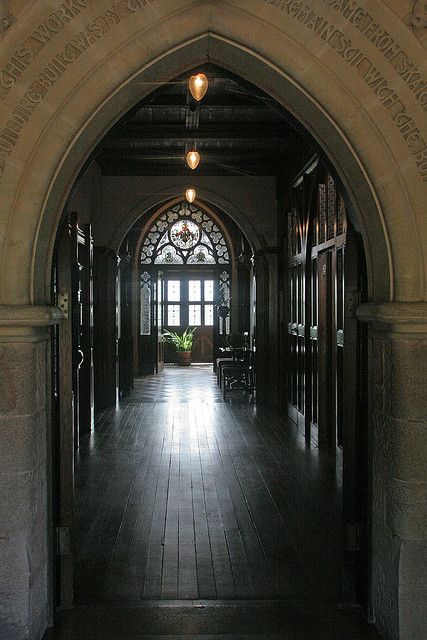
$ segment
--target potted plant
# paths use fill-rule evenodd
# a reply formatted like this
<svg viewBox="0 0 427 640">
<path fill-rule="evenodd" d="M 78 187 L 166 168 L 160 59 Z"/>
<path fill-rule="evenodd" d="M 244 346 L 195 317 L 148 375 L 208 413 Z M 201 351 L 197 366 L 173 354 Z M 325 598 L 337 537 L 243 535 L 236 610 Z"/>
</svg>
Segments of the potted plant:
<svg viewBox="0 0 427 640">
<path fill-rule="evenodd" d="M 194 333 L 197 330 L 195 326 L 192 330 L 188 327 L 186 328 L 182 335 L 176 332 L 172 332 L 165 330 L 163 334 L 166 341 L 174 345 L 177 352 L 177 364 L 180 366 L 189 366 L 191 363 L 191 356 Z"/>
</svg>

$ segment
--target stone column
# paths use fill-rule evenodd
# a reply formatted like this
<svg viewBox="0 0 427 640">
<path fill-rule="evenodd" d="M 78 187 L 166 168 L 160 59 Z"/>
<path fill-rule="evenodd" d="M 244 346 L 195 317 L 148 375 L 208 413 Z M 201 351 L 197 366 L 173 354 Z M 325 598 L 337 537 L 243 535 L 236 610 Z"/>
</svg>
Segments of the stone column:
<svg viewBox="0 0 427 640">
<path fill-rule="evenodd" d="M 46 307 L 18 306 L 0 306 L 0 450 L 1 454 L 0 483 L 0 638 L 9 640 L 38 639 L 43 635 L 49 615 L 49 584 L 48 471 L 49 467 L 48 444 L 49 403 L 50 382 L 47 373 L 50 358 L 47 326 L 59 322 L 62 315 L 59 309 Z"/>
<path fill-rule="evenodd" d="M 427 303 L 389 303 L 385 304 L 364 304 L 357 310 L 358 319 L 370 323 L 370 396 L 372 496 L 371 545 L 372 614 L 378 627 L 387 633 L 387 638 L 403 640 L 421 640 L 427 637 L 425 610 L 427 595 L 426 537 L 427 533 L 426 502 L 426 446 L 427 322 Z"/>
</svg>

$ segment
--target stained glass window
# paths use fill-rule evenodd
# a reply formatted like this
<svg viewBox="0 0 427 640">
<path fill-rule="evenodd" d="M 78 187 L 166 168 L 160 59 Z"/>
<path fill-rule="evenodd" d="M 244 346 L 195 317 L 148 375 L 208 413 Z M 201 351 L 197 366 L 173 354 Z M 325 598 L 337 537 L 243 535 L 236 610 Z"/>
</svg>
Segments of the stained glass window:
<svg viewBox="0 0 427 640">
<path fill-rule="evenodd" d="M 141 249 L 141 264 L 198 264 L 202 265 L 229 264 L 230 260 L 228 247 L 220 230 L 213 220 L 203 211 L 196 206 L 182 201 L 160 216 L 148 232 Z"/>
<path fill-rule="evenodd" d="M 151 289 L 150 285 L 151 277 L 146 271 L 141 274 L 140 291 L 140 334 L 144 336 L 151 335 Z"/>
</svg>

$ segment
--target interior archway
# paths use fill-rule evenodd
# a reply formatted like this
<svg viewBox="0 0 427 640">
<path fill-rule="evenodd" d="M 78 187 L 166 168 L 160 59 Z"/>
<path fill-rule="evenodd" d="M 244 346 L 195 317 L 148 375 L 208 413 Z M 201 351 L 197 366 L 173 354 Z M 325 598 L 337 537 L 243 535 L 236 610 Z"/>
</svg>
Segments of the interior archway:
<svg viewBox="0 0 427 640">
<path fill-rule="evenodd" d="M 176 264 L 185 265 L 193 254 L 187 255 L 192 246 L 181 246 L 172 233 L 176 225 L 183 220 L 188 224 L 196 226 L 196 222 L 211 228 L 219 237 L 219 244 L 214 251 L 212 241 L 205 237 L 204 244 L 210 253 L 213 263 L 222 270 L 228 269 L 226 275 L 229 280 L 221 282 L 223 273 L 219 273 L 218 290 L 226 284 L 227 294 L 221 306 L 230 308 L 229 302 L 233 284 L 227 283 L 233 279 L 231 272 L 237 268 L 229 232 L 225 222 L 226 214 L 214 210 L 202 202 L 190 205 L 182 201 L 182 196 L 165 203 L 159 208 L 155 206 L 138 221 L 128 236 L 121 244 L 121 260 L 125 265 L 123 271 L 117 269 L 118 257 L 111 247 L 95 247 L 102 254 L 97 262 L 95 284 L 96 297 L 95 346 L 95 378 L 100 388 L 102 382 L 106 390 L 101 401 L 97 400 L 97 391 L 95 387 L 95 403 L 101 415 L 112 405 L 117 397 L 116 373 L 117 369 L 115 365 L 117 355 L 120 351 L 122 309 L 121 302 L 122 280 L 122 276 L 129 279 L 129 270 L 127 266 L 134 262 L 133 279 L 126 287 L 125 296 L 129 296 L 129 291 L 133 291 L 132 298 L 134 325 L 133 345 L 134 359 L 137 374 L 150 374 L 163 372 L 163 349 L 159 335 L 166 329 L 165 333 L 178 326 L 183 331 L 186 325 L 197 326 L 200 334 L 207 324 L 214 326 L 217 320 L 213 308 L 218 295 L 214 293 L 215 287 L 213 276 L 207 279 L 211 289 L 208 299 L 201 294 L 207 282 L 203 279 L 206 274 L 202 274 L 198 279 L 193 275 L 190 281 L 187 273 L 185 281 L 178 278 Z M 252 345 L 256 342 L 257 350 L 248 348 L 250 361 L 255 360 L 257 371 L 257 401 L 277 406 L 283 385 L 283 371 L 273 373 L 275 367 L 271 364 L 278 361 L 278 350 L 279 338 L 272 327 L 275 323 L 275 306 L 280 295 L 277 283 L 279 275 L 283 270 L 281 263 L 281 252 L 283 248 L 283 237 L 280 242 L 276 240 L 276 233 L 272 233 L 270 238 L 263 237 L 259 230 L 259 220 L 252 219 L 253 228 L 258 230 L 258 237 L 252 248 L 252 268 L 247 264 L 247 283 L 256 281 L 256 289 L 259 293 L 257 301 L 249 303 L 255 308 L 255 320 L 256 330 L 252 332 L 252 327 L 247 321 L 246 332 Z M 331 202 L 330 212 L 332 217 L 328 224 L 328 232 L 319 242 L 329 242 L 328 247 L 335 246 L 335 236 L 340 236 L 343 243 L 346 228 L 343 197 L 338 207 L 338 189 L 333 178 L 328 176 L 328 198 Z M 317 166 L 319 159 L 313 160 L 313 148 L 309 144 L 309 163 L 304 159 L 303 166 L 298 168 L 298 176 L 295 183 L 296 186 L 311 180 L 310 176 Z M 329 564 L 335 567 L 334 576 L 327 588 L 330 597 L 339 591 L 340 571 L 333 549 L 329 548 Z M 111 192 L 118 200 L 118 206 L 120 210 L 122 200 L 127 203 L 133 190 L 130 184 L 125 185 L 120 197 L 113 181 Z M 265 213 L 262 209 L 257 212 L 259 218 L 269 216 L 272 229 L 276 224 L 275 211 L 268 209 Z M 253 391 L 253 364 L 245 372 L 245 385 Z M 80 562 L 77 570 L 81 592 L 87 597 L 82 584 L 85 580 L 85 570 Z M 226 392 L 226 382 L 221 364 L 217 364 L 224 400 Z M 255 285 L 249 285 L 244 288 L 249 293 L 247 302 L 255 299 Z M 336 523 L 342 521 L 337 491 L 336 501 L 337 517 L 330 520 Z M 302 211 L 300 225 L 309 225 L 311 236 L 313 223 L 311 214 L 304 222 Z M 198 292 L 195 298 L 190 298 L 190 282 L 198 284 Z M 186 229 L 184 233 L 203 235 L 203 229 L 199 226 L 197 230 Z M 297 306 L 302 308 L 303 300 L 301 294 L 304 286 L 301 281 L 298 285 L 300 299 Z M 331 440 L 335 448 L 335 426 L 330 429 L 334 435 L 323 438 L 324 442 Z M 169 266 L 175 269 L 174 278 L 168 278 L 165 269 Z M 313 441 L 317 444 L 317 439 L 307 432 L 304 436 L 309 444 Z M 58 277 L 53 277 L 57 287 L 61 288 L 60 268 L 57 269 Z M 198 307 L 199 317 L 189 315 L 190 307 Z M 278 592 L 285 597 L 290 594 L 282 584 Z M 338 530 L 332 536 L 341 550 Z M 206 310 L 209 306 L 212 322 L 206 322 Z M 308 207 L 316 199 L 310 194 L 316 185 L 311 186 Z M 102 167 L 101 151 L 103 148 L 102 143 L 99 148 L 98 161 Z M 101 224 L 108 225 L 108 216 L 101 216 Z M 242 251 L 242 266 L 249 256 Z M 228 335 L 231 329 L 225 322 L 226 328 L 222 333 Z M 282 305 L 280 323 L 284 322 L 284 309 Z M 180 291 L 185 288 L 184 302 L 180 297 Z M 114 316 L 120 316 L 120 324 L 114 323 Z M 99 592 L 94 588 L 93 598 L 99 598 Z M 135 113 L 145 109 L 143 101 Z M 241 219 L 242 228 L 238 229 L 240 234 L 244 233 L 245 229 Z M 166 281 L 166 298 L 163 297 L 164 281 Z M 169 286 L 172 282 L 174 286 L 173 291 L 169 295 Z M 162 247 L 166 247 L 171 255 L 165 255 Z M 216 590 L 218 598 L 225 594 L 220 590 Z M 125 213 L 123 225 L 127 223 L 129 216 Z M 216 359 L 220 354 L 216 353 L 213 360 L 216 364 L 220 361 Z M 282 297 L 287 297 L 282 283 Z M 270 325 L 269 312 L 266 308 L 272 308 Z M 300 317 L 299 332 L 304 323 Z M 223 253 L 213 256 L 222 247 Z M 213 75 L 211 80 L 221 80 L 220 74 L 216 79 Z M 233 288 L 236 293 L 239 288 L 236 283 Z M 73 205 L 69 204 L 68 210 L 73 211 Z M 157 592 L 148 590 L 147 593 L 152 595 Z M 274 256 L 277 256 L 278 263 L 274 264 Z M 126 346 L 126 353 L 133 351 Z M 126 367 L 119 363 L 119 370 Z M 84 334 L 78 328 L 77 335 Z M 342 551 L 338 551 L 336 556 L 340 557 Z M 183 324 L 179 318 L 184 315 Z M 341 218 L 336 217 L 341 210 Z M 283 230 L 283 220 L 279 225 Z M 102 238 L 107 238 L 109 234 L 104 234 Z M 255 96 L 254 101 L 258 100 L 260 96 Z M 302 350 L 297 358 L 301 359 Z M 301 582 L 303 573 L 298 577 Z M 154 189 L 154 198 L 158 197 Z M 166 589 L 162 593 L 171 593 Z M 97 570 L 102 574 L 102 567 Z M 248 593 L 242 588 L 241 593 Z M 186 592 L 178 590 L 177 594 Z M 224 237 L 229 238 L 226 244 Z M 332 275 L 331 282 L 336 278 Z M 117 349 L 117 334 L 119 339 Z M 57 387 L 61 388 L 61 381 Z M 298 424 L 297 417 L 294 424 Z M 138 210 L 139 205 L 133 210 Z M 199 593 L 205 593 L 202 589 Z M 286 302 L 285 307 L 290 305 Z M 236 81 L 228 78 L 232 82 Z"/>
<path fill-rule="evenodd" d="M 394 269 L 380 206 L 368 177 L 347 138 L 340 132 L 338 123 L 334 122 L 299 88 L 279 69 L 232 42 L 210 34 L 196 39 L 163 56 L 123 85 L 105 105 L 93 114 L 74 144 L 69 148 L 60 163 L 60 168 L 48 191 L 40 221 L 33 257 L 33 299 L 38 302 L 46 297 L 45 291 L 50 279 L 50 259 L 46 264 L 46 257 L 52 255 L 55 232 L 59 222 L 58 211 L 62 210 L 73 181 L 77 176 L 86 158 L 91 153 L 96 142 L 134 103 L 149 93 L 152 76 L 170 78 L 183 70 L 183 59 L 187 60 L 185 67 L 205 61 L 206 57 L 251 81 L 273 97 L 300 120 L 318 142 L 334 165 L 339 167 L 340 176 L 354 204 L 357 218 L 363 234 L 367 258 L 370 294 L 371 299 L 393 298 Z M 46 282 L 38 281 L 40 272 L 46 273 Z M 250 77 L 247 73 L 247 59 L 251 60 Z M 173 58 L 174 72 L 169 71 Z M 115 108 L 113 103 L 119 103 L 120 108 Z"/>
<path fill-rule="evenodd" d="M 423 418 L 416 380 L 422 378 L 417 349 L 426 312 L 422 304 L 425 282 L 422 237 L 425 203 L 425 173 L 422 156 L 416 165 L 413 149 L 403 139 L 401 126 L 372 91 L 363 75 L 351 68 L 326 37 L 314 36 L 307 29 L 314 15 L 297 14 L 297 3 L 266 3 L 253 0 L 196 4 L 178 0 L 160 5 L 131 0 L 128 14 L 135 16 L 110 29 L 73 65 L 66 68 L 50 91 L 31 95 L 38 105 L 30 120 L 18 124 L 19 134 L 2 157 L 2 246 L 1 281 L 2 323 L 15 351 L 26 348 L 23 360 L 26 377 L 37 370 L 33 362 L 49 362 L 47 351 L 38 348 L 34 359 L 29 345 L 45 325 L 55 321 L 55 313 L 30 306 L 50 302 L 50 273 L 55 236 L 69 191 L 86 159 L 106 131 L 125 112 L 151 90 L 149 83 L 167 79 L 193 66 L 209 60 L 230 69 L 269 93 L 310 130 L 335 166 L 352 200 L 364 239 L 368 268 L 370 302 L 399 302 L 361 309 L 361 318 L 381 324 L 381 334 L 373 335 L 372 359 L 390 368 L 374 370 L 375 389 L 381 389 L 379 405 L 372 400 L 374 431 L 375 554 L 372 578 L 378 623 L 394 637 L 412 625 L 409 603 L 414 593 L 418 549 L 423 539 L 418 522 L 419 460 L 417 446 L 405 446 L 410 440 L 406 431 Z M 357 21 L 348 21 L 336 4 L 313 1 L 314 10 L 326 24 L 340 26 L 333 34 L 349 36 L 348 44 L 357 43 L 364 47 L 369 60 L 397 83 L 403 107 L 417 120 L 423 116 L 423 105 L 372 41 L 363 37 Z M 47 46 L 37 50 L 4 95 L 4 108 L 1 117 L 6 127 L 25 90 L 33 90 L 34 77 L 56 57 L 59 37 L 54 33 Z M 371 17 L 408 48 L 408 54 L 421 69 L 425 56 L 421 39 L 409 32 L 399 3 L 384 1 L 370 4 Z M 2 40 L 2 59 L 20 50 L 23 36 L 30 37 L 47 18 L 51 8 L 42 2 L 33 2 L 30 10 L 22 11 L 21 3 L 15 3 L 19 19 Z M 37 532 L 19 520 L 19 548 L 28 548 L 28 540 L 48 538 L 45 513 L 40 511 Z M 38 610 L 18 622 L 41 629 L 48 619 L 44 587 L 35 587 Z M 95 19 L 106 7 L 96 0 L 81 13 L 82 22 Z M 45 511 L 46 491 L 32 480 L 26 484 L 27 497 L 36 492 Z M 12 511 L 21 514 L 21 503 L 32 514 L 31 499 L 15 493 Z M 44 415 L 35 412 L 32 398 L 22 413 L 33 416 L 43 436 Z M 64 23 L 60 41 L 68 42 L 76 37 L 74 21 Z M 44 376 L 37 368 L 38 398 L 45 397 Z M 34 468 L 45 465 L 45 438 Z M 410 566 L 409 587 L 400 580 Z M 15 405 L 8 407 L 11 419 L 15 421 Z M 26 584 L 23 592 L 30 602 L 30 587 Z M 44 556 L 42 572 L 47 573 L 48 562 Z M 380 403 L 386 398 L 391 400 L 389 408 Z M 20 461 L 26 453 L 14 451 Z"/>
</svg>

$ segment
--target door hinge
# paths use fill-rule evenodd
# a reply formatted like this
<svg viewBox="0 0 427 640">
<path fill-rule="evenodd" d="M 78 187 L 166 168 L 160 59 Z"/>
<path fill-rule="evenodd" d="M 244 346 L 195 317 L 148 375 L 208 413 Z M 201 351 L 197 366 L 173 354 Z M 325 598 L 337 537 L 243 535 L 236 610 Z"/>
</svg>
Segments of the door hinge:
<svg viewBox="0 0 427 640">
<path fill-rule="evenodd" d="M 346 525 L 345 533 L 346 531 L 345 539 L 347 550 L 352 551 L 360 551 L 360 544 L 361 524 L 357 522 L 349 522 Z"/>
<path fill-rule="evenodd" d="M 70 555 L 71 551 L 71 536 L 69 527 L 56 527 L 56 536 L 57 556 L 65 556 Z"/>
</svg>

